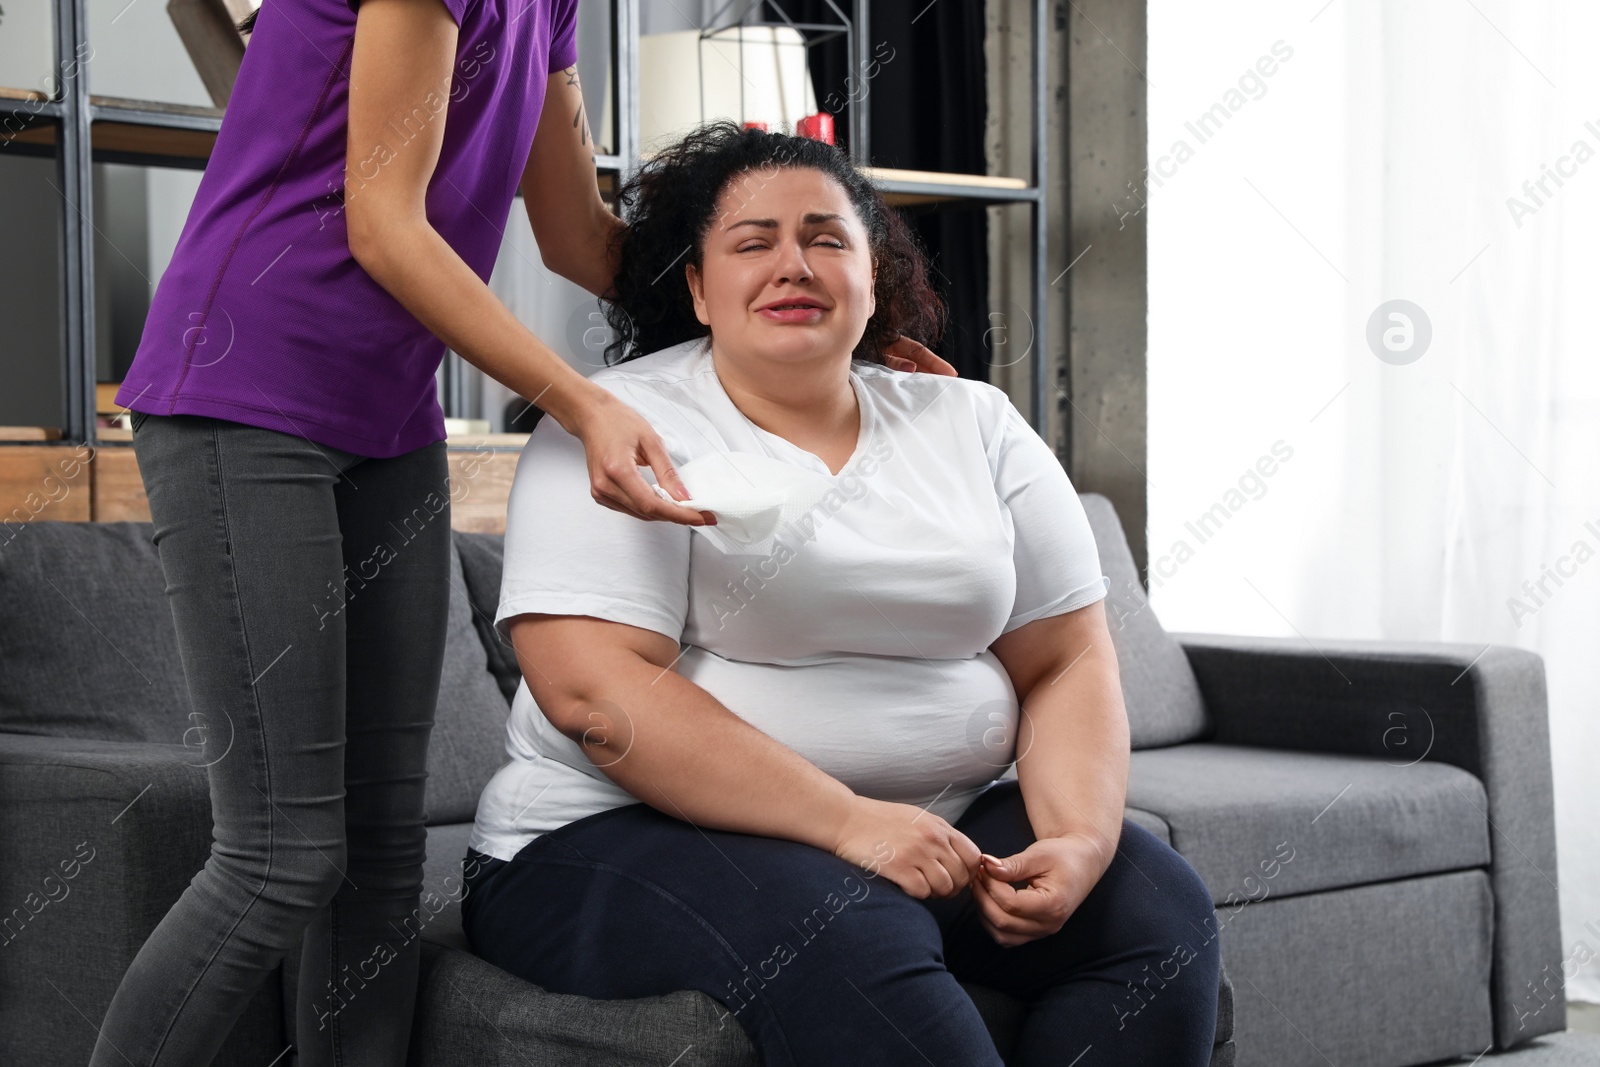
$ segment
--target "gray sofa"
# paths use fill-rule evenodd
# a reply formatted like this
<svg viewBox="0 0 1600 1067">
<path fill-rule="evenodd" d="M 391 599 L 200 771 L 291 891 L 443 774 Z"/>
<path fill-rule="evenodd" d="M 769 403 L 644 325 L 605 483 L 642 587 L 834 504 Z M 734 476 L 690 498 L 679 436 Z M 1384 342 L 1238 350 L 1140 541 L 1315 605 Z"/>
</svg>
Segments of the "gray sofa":
<svg viewBox="0 0 1600 1067">
<path fill-rule="evenodd" d="M 1113 591 L 1109 603 L 1135 748 L 1127 813 L 1186 855 L 1214 893 L 1216 922 L 1225 958 L 1213 1065 L 1407 1065 L 1506 1047 L 1565 1026 L 1563 1002 L 1533 990 L 1561 965 L 1543 662 L 1511 648 L 1244 639 L 1165 633 L 1146 602 L 1117 518 L 1104 496 L 1083 494 Z M 205 725 L 189 706 L 150 523 L 36 523 L 0 547 L 0 1064 L 83 1064 L 115 985 L 142 941 L 205 860 L 210 839 L 208 787 L 192 731 Z M 457 532 L 449 641 L 428 778 L 429 835 L 422 978 L 410 1061 L 415 1065 L 759 1065 L 739 1026 L 719 1023 L 716 1002 L 696 991 L 634 1001 L 597 1001 L 545 992 L 472 956 L 459 929 L 460 864 L 479 789 L 503 759 L 503 721 L 519 678 L 514 656 L 492 633 L 501 564 L 501 537 Z M 218 1064 L 289 1066 L 297 959 L 287 958 L 236 1026 Z M 1008 1049 L 1021 1009 L 1009 996 L 968 985 L 1002 1052 Z"/>
</svg>

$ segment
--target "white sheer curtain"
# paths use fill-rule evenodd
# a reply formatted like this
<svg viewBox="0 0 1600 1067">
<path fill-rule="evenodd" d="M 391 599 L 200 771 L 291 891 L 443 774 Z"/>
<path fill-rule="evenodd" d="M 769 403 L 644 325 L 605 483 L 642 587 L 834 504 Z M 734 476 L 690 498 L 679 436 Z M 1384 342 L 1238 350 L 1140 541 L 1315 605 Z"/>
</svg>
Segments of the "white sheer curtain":
<svg viewBox="0 0 1600 1067">
<path fill-rule="evenodd" d="M 1248 0 L 1224 6 L 1149 2 L 1150 181 L 1132 175 L 1127 200 L 1106 210 L 1148 214 L 1150 250 L 1150 581 L 1154 606 L 1169 629 L 1321 637 L 1413 638 L 1517 645 L 1543 654 L 1548 672 L 1567 996 L 1600 1002 L 1600 963 L 1576 964 L 1600 953 L 1600 786 L 1594 773 L 1600 737 L 1600 368 L 1593 322 L 1600 282 L 1600 89 L 1600 7 L 1580 0 L 1299 0 L 1289 5 Z M 1378 314 L 1376 350 L 1367 339 L 1375 311 L 1398 299 L 1422 309 Z M 1403 344 L 1410 324 L 1410 351 L 1385 349 L 1382 333 Z M 1420 349 L 1424 316 L 1432 339 Z"/>
</svg>

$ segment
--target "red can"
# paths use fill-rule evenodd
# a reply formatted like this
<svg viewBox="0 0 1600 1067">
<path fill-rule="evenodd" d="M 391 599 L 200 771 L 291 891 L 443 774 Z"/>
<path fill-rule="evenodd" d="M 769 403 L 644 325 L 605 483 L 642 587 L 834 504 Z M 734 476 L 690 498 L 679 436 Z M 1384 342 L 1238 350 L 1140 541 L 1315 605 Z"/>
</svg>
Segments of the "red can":
<svg viewBox="0 0 1600 1067">
<path fill-rule="evenodd" d="M 764 132 L 768 132 L 768 123 L 759 121 L 747 121 L 743 123 L 743 128 L 748 129 L 758 129 Z"/>
<path fill-rule="evenodd" d="M 826 112 L 822 112 L 803 117 L 797 123 L 796 133 L 799 136 L 822 141 L 830 145 L 834 144 L 834 131 L 833 114 Z"/>
</svg>

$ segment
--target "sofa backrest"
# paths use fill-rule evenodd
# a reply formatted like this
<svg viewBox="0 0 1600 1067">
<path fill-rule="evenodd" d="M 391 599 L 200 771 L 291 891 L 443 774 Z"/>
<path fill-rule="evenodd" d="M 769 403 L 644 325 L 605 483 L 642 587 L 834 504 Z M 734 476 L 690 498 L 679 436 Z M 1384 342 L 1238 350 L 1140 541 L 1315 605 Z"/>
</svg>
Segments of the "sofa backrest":
<svg viewBox="0 0 1600 1067">
<path fill-rule="evenodd" d="M 1117 653 L 1124 699 L 1130 724 L 1131 746 L 1135 750 L 1176 744 L 1206 736 L 1210 726 L 1196 677 L 1179 643 L 1162 627 L 1145 595 L 1124 531 L 1111 500 L 1100 493 L 1079 493 L 1097 543 L 1102 571 L 1112 582 L 1105 603 L 1107 621 Z"/>
<path fill-rule="evenodd" d="M 1109 499 L 1098 493 L 1079 494 L 1096 539 L 1103 573 L 1112 580 L 1106 603 L 1107 619 L 1117 653 L 1134 750 L 1193 741 L 1209 732 L 1209 723 L 1196 679 L 1180 644 L 1163 629 L 1145 595 L 1120 521 Z M 503 563 L 503 534 L 456 533 L 469 594 L 475 606 L 474 619 L 488 652 L 489 666 L 510 701 L 522 677 L 513 650 L 499 639 L 491 624 L 497 610 Z"/>
<path fill-rule="evenodd" d="M 39 522 L 6 527 L 10 537 L 0 549 L 0 731 L 88 739 L 180 744 L 193 721 L 164 580 L 149 523 Z"/>
<path fill-rule="evenodd" d="M 151 522 L 92 523 L 42 521 L 28 524 L 0 545 L 0 731 L 101 740 L 184 744 L 195 726 Z M 430 749 L 427 801 L 430 824 L 471 821 L 481 788 L 505 760 L 505 716 L 521 677 L 514 652 L 493 630 L 503 564 L 503 535 L 455 532 L 445 661 Z M 1161 626 L 1145 597 L 1120 523 L 1109 500 L 1098 493 L 1080 493 L 1112 589 L 1106 603 L 1135 749 L 1180 743 L 1206 735 L 1209 725 L 1198 686 L 1181 647 Z"/>
<path fill-rule="evenodd" d="M 89 739 L 181 745 L 193 740 L 191 706 L 151 522 L 40 522 L 25 525 L 0 547 L 0 731 Z M 482 787 L 505 760 L 507 700 L 488 666 L 458 554 L 452 551 L 452 584 L 445 657 L 431 742 L 426 797 L 430 824 L 470 822 Z"/>
<path fill-rule="evenodd" d="M 514 649 L 502 640 L 492 624 L 498 610 L 504 557 L 504 534 L 475 533 L 456 531 L 455 539 L 462 565 L 466 590 L 471 604 L 474 624 L 487 652 L 488 666 L 508 703 L 513 700 L 522 676 Z"/>
</svg>

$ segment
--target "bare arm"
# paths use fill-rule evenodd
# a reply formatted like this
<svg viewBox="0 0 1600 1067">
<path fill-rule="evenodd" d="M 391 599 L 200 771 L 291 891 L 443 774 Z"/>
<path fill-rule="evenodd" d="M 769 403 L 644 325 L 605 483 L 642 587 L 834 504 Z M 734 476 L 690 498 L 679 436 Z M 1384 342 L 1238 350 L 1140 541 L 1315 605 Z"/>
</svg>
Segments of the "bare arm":
<svg viewBox="0 0 1600 1067">
<path fill-rule="evenodd" d="M 580 374 L 522 324 L 433 227 L 426 215 L 426 193 L 440 156 L 459 29 L 439 0 L 363 0 L 358 12 L 351 66 L 345 200 L 350 252 L 363 269 L 433 333 L 474 366 L 542 408 L 584 443 L 595 501 L 638 517 L 700 525 L 704 515 L 660 500 L 638 472 L 639 465 L 652 467 L 660 484 L 680 500 L 688 496 L 657 434 L 636 412 Z M 416 131 L 410 140 L 397 148 L 390 147 L 391 125 Z M 589 191 L 597 199 L 591 165 Z M 567 196 L 579 197 L 568 183 Z"/>
<path fill-rule="evenodd" d="M 346 218 L 350 251 L 360 265 L 433 333 L 480 370 L 537 403 L 571 431 L 591 385 L 521 323 L 432 226 L 426 216 L 425 195 L 440 156 L 458 35 L 456 24 L 439 0 L 363 0 L 358 12 L 351 71 L 346 174 Z M 405 129 L 408 121 L 416 135 L 397 148 L 389 124 Z"/>
<path fill-rule="evenodd" d="M 791 749 L 745 721 L 697 685 L 671 670 L 681 653 L 675 641 L 655 631 L 589 617 L 530 613 L 516 616 L 508 624 L 526 682 L 540 709 L 602 772 L 641 801 L 693 825 L 793 840 L 811 845 L 888 876 L 914 897 L 958 893 L 978 863 L 978 847 L 939 817 L 912 806 L 862 797 Z"/>
<path fill-rule="evenodd" d="M 541 117 L 519 188 L 545 266 L 599 297 L 614 297 L 613 282 L 618 270 L 619 235 L 627 226 L 605 206 L 598 189 L 594 150 L 576 65 L 549 76 Z"/>
<path fill-rule="evenodd" d="M 539 708 L 561 732 L 579 744 L 593 763 L 635 797 L 667 813 L 699 825 L 789 839 L 831 850 L 832 828 L 838 825 L 853 794 L 847 787 L 727 709 L 698 686 L 670 670 L 679 655 L 679 646 L 665 635 L 634 626 L 582 616 L 527 614 L 514 617 L 508 625 L 521 662 L 534 668 L 523 674 Z"/>
<path fill-rule="evenodd" d="M 1035 832 L 1035 842 L 1013 857 L 983 857 L 981 875 L 971 883 L 981 922 L 998 943 L 1009 948 L 1058 931 L 1103 876 L 1114 857 L 1120 833 L 1128 770 L 1129 734 L 1116 661 L 1101 601 L 1063 615 L 1037 620 L 1001 637 L 991 646 L 1007 670 L 1021 701 L 1017 769 L 1027 817 Z"/>
<path fill-rule="evenodd" d="M 1010 676 L 1021 703 L 1017 771 L 1027 813 L 1038 837 L 1076 837 L 1091 845 L 1100 865 L 1093 875 L 1096 881 L 1111 861 L 1120 833 L 1127 788 L 1130 736 L 1117 662 L 1101 600 L 1078 610 L 1037 620 L 1002 636 L 991 646 Z"/>
</svg>

